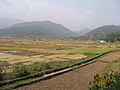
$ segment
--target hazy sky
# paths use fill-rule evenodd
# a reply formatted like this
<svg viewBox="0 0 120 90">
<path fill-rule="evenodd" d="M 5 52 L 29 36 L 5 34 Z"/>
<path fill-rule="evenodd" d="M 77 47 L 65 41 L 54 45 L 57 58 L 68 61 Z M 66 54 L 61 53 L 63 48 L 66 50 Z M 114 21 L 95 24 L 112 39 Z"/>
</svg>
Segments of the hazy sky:
<svg viewBox="0 0 120 90">
<path fill-rule="evenodd" d="M 95 28 L 99 26 L 112 24 L 116 25 L 120 25 L 120 0 L 0 0 L 0 17 L 4 17 L 21 19 L 29 21 L 36 21 L 34 20 L 40 21 L 49 20 L 58 23 L 62 24 L 67 27 L 71 29 L 76 31 L 85 28 Z"/>
</svg>

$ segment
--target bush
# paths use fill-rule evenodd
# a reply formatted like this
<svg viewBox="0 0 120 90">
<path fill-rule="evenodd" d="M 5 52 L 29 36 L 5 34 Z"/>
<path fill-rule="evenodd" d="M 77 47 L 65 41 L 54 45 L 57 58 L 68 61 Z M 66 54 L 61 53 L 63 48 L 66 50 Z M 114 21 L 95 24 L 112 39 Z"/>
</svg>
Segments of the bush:
<svg viewBox="0 0 120 90">
<path fill-rule="evenodd" d="M 17 77 L 23 77 L 28 75 L 29 73 L 26 67 L 24 66 L 26 65 L 19 64 L 15 64 L 11 67 L 13 67 L 13 72 L 16 78 Z"/>
<path fill-rule="evenodd" d="M 94 81 L 92 82 L 90 82 L 89 89 L 90 90 L 119 90 L 120 88 L 120 73 L 116 72 L 111 72 L 101 75 L 97 75 L 94 77 Z"/>
<path fill-rule="evenodd" d="M 40 71 L 47 70 L 51 68 L 49 64 L 50 63 L 44 62 L 40 62 L 42 63 L 35 63 L 31 65 L 31 70 L 34 71 Z"/>
<path fill-rule="evenodd" d="M 2 63 L 0 61 L 0 81 L 3 80 L 3 71 L 4 69 Z"/>
</svg>

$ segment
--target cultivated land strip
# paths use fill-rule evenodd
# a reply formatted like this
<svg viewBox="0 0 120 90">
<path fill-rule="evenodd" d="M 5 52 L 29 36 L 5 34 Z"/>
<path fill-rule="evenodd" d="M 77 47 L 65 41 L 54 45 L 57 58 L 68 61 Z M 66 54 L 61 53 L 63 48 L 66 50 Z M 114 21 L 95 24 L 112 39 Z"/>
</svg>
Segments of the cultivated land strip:
<svg viewBox="0 0 120 90">
<path fill-rule="evenodd" d="M 86 90 L 89 84 L 89 82 L 93 80 L 94 76 L 94 75 L 103 73 L 103 72 L 105 68 L 108 63 L 107 62 L 109 62 L 115 59 L 116 59 L 120 58 L 120 51 L 115 51 L 117 52 L 113 52 L 106 55 L 100 58 L 99 59 L 97 62 L 93 63 L 83 67 L 76 69 L 66 73 L 60 75 L 50 79 L 39 82 L 33 84 L 18 88 L 17 90 Z M 105 60 L 106 62 L 104 62 Z"/>
</svg>

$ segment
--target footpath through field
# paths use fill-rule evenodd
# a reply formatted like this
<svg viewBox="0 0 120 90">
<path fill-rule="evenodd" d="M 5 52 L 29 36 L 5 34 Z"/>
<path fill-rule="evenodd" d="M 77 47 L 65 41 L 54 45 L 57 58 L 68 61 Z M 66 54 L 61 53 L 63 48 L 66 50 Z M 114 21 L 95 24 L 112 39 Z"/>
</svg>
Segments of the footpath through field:
<svg viewBox="0 0 120 90">
<path fill-rule="evenodd" d="M 113 52 L 108 54 L 108 55 L 103 56 L 105 57 L 98 58 L 100 59 L 96 62 L 80 68 L 76 69 L 66 73 L 60 75 L 50 79 L 42 81 L 29 85 L 22 87 L 21 87 L 15 90 L 86 90 L 89 84 L 89 82 L 93 80 L 94 76 L 94 75 L 103 73 L 104 70 L 106 66 L 110 61 L 120 58 L 120 51 L 116 51 L 118 52 Z"/>
</svg>

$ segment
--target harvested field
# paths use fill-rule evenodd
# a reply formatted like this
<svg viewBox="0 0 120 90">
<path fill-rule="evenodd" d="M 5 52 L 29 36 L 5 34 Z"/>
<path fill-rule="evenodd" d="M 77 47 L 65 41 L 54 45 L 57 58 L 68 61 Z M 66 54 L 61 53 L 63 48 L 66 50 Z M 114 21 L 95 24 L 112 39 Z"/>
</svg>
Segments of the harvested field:
<svg viewBox="0 0 120 90">
<path fill-rule="evenodd" d="M 120 51 L 118 52 L 113 52 L 103 57 L 99 58 L 99 61 L 96 62 L 80 68 L 63 74 L 47 80 L 43 81 L 30 85 L 19 88 L 16 90 L 86 90 L 90 81 L 93 80 L 94 75 L 103 73 L 103 72 L 105 68 L 108 63 L 100 62 L 101 61 L 107 60 L 105 58 L 109 59 L 109 61 L 111 61 L 115 59 L 118 59 L 120 56 Z M 110 59 L 108 58 L 114 56 L 114 55 L 118 56 Z"/>
<path fill-rule="evenodd" d="M 78 55 L 54 55 L 46 56 L 45 59 L 53 59 L 57 58 L 66 59 L 73 59 L 73 60 L 86 58 L 87 56 L 80 54 L 76 54 Z"/>
<path fill-rule="evenodd" d="M 11 64 L 20 63 L 26 64 L 30 64 L 35 62 L 39 62 L 43 61 L 47 62 L 56 61 L 64 61 L 75 60 L 79 60 L 87 57 L 88 56 L 93 56 L 110 50 L 117 47 L 115 46 L 117 45 L 106 43 L 102 43 L 91 41 L 74 41 L 56 40 L 41 40 L 43 41 L 35 40 L 30 40 L 22 39 L 24 40 L 18 39 L 0 39 L 0 61 L 7 61 Z M 111 44 L 111 47 L 108 46 L 110 46 Z"/>
<path fill-rule="evenodd" d="M 4 53 L 0 53 L 0 61 L 7 61 L 11 64 L 19 63 L 28 64 L 35 62 L 39 62 L 43 61 L 47 62 L 54 61 L 69 61 L 69 59 L 72 60 L 70 59 L 75 60 L 82 59 L 88 57 L 86 56 L 81 54 L 75 55 L 52 55 L 46 56 L 42 55 L 28 56 L 22 56 L 22 57 L 17 55 L 13 55 Z"/>
</svg>

